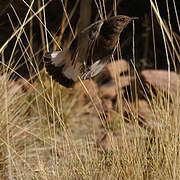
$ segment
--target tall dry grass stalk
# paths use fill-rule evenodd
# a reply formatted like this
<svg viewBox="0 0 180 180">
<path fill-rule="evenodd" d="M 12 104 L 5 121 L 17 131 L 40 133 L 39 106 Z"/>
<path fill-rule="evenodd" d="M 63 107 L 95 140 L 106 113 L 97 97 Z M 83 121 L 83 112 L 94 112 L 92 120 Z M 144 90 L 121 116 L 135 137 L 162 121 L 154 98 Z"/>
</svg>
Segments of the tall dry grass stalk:
<svg viewBox="0 0 180 180">
<path fill-rule="evenodd" d="M 47 28 L 46 19 L 46 14 L 45 8 L 50 2 L 38 1 L 38 9 L 36 12 L 32 9 L 33 4 L 37 2 L 32 0 L 30 5 L 23 1 L 29 8 L 23 22 L 20 21 L 16 12 L 14 12 L 19 22 L 19 28 L 14 27 L 10 15 L 9 18 L 14 31 L 10 37 L 0 49 L 2 60 L 6 58 L 3 53 L 10 41 L 16 37 L 16 41 L 8 66 L 2 61 L 2 66 L 1 70 L 4 74 L 0 78 L 0 175 L 1 179 L 106 179 L 179 179 L 180 175 L 180 148 L 179 99 L 179 92 L 173 95 L 168 91 L 168 97 L 160 92 L 151 100 L 146 97 L 151 108 L 151 113 L 148 120 L 159 125 L 149 134 L 151 130 L 142 128 L 137 124 L 138 118 L 135 113 L 127 120 L 134 122 L 132 126 L 125 122 L 126 118 L 123 114 L 123 109 L 124 103 L 128 105 L 128 102 L 124 102 L 122 94 L 119 90 L 120 80 L 116 75 L 116 82 L 118 98 L 117 101 L 118 111 L 113 115 L 114 124 L 108 128 L 104 125 L 102 127 L 103 119 L 99 120 L 100 113 L 94 102 L 94 98 L 90 97 L 91 102 L 83 106 L 80 97 L 82 90 L 78 89 L 74 90 L 65 89 L 55 82 L 46 74 L 45 70 L 39 71 L 36 65 L 31 64 L 31 68 L 35 69 L 37 80 L 34 84 L 29 83 L 34 76 L 33 74 L 29 80 L 22 78 L 26 84 L 30 86 L 25 92 L 23 89 L 24 84 L 11 81 L 9 79 L 11 72 L 16 73 L 16 67 L 11 68 L 11 65 L 17 44 L 20 44 L 22 51 L 22 57 L 24 52 L 30 59 L 34 57 L 32 49 L 32 32 L 28 35 L 25 34 L 24 28 L 36 17 L 39 21 L 43 47 L 44 51 L 49 51 L 49 42 L 47 37 L 51 35 L 54 46 L 54 49 L 61 49 L 61 41 L 66 28 L 69 26 L 72 32 L 70 41 L 77 35 L 77 30 L 72 29 L 71 24 L 71 19 L 79 2 L 78 0 L 69 15 L 66 11 L 68 1 L 61 1 L 64 9 L 64 15 L 62 19 L 62 25 L 59 36 L 55 38 Z M 161 18 L 156 1 L 150 0 L 152 11 L 158 20 L 163 36 L 166 56 L 168 63 L 170 58 L 175 56 L 179 59 L 179 52 L 178 35 L 174 33 L 169 22 L 166 24 Z M 111 150 L 103 151 L 99 151 L 96 145 L 96 140 L 103 130 L 107 133 L 110 140 Z M 105 0 L 100 1 L 95 1 L 100 17 L 105 19 L 109 16 L 106 11 Z M 141 79 L 135 67 L 135 58 L 134 43 L 135 39 L 133 37 L 133 57 L 132 62 L 134 69 L 134 75 L 137 80 Z M 116 141 L 113 137 L 113 132 L 118 130 L 122 137 Z M 28 46 L 24 45 L 21 39 L 22 34 L 27 35 Z M 117 15 L 116 8 L 120 1 L 114 1 L 113 13 Z M 178 26 L 180 28 L 175 2 L 174 0 L 174 8 L 176 13 Z M 88 90 L 82 81 L 80 80 L 84 89 L 88 95 Z M 121 56 L 119 44 L 117 50 Z M 154 51 L 156 51 L 156 47 L 154 43 Z M 96 98 L 100 98 L 98 92 Z M 127 133 L 130 128 L 131 134 Z M 138 95 L 136 91 L 136 99 Z"/>
</svg>

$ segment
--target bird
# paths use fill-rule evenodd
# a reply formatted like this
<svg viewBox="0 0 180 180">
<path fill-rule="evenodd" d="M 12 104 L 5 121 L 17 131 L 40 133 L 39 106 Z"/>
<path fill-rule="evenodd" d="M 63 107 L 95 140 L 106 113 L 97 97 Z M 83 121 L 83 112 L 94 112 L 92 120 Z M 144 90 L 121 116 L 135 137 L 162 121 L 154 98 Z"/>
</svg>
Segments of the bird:
<svg viewBox="0 0 180 180">
<path fill-rule="evenodd" d="M 72 88 L 77 80 L 80 78 L 84 80 L 92 78 L 98 74 L 104 68 L 107 63 L 111 62 L 111 59 L 117 45 L 121 33 L 129 23 L 133 20 L 138 19 L 137 17 L 129 17 L 125 15 L 118 15 L 108 18 L 110 19 L 99 20 L 90 25 L 81 31 L 77 36 L 72 42 L 69 48 L 63 49 L 65 50 L 59 51 L 49 52 L 44 55 L 45 68 L 49 75 L 60 84 L 68 88 Z"/>
</svg>

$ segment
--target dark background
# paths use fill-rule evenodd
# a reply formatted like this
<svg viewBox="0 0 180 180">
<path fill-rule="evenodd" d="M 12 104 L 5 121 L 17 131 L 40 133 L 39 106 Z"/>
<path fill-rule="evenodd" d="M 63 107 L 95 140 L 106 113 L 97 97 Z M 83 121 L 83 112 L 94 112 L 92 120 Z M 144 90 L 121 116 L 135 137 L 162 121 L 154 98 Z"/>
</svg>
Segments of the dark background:
<svg viewBox="0 0 180 180">
<path fill-rule="evenodd" d="M 162 32 L 154 14 L 153 13 L 154 30 L 156 50 L 156 59 L 155 57 L 153 44 L 151 10 L 150 1 L 146 0 L 122 0 L 117 2 L 117 15 L 121 14 L 140 18 L 135 23 L 135 47 L 136 65 L 139 70 L 146 69 L 167 69 L 167 63 L 164 43 L 162 36 Z M 23 51 L 21 46 L 17 45 L 13 58 L 13 62 L 12 67 L 20 59 L 18 63 L 20 65 L 17 69 L 17 72 L 25 78 L 29 78 L 30 73 L 34 74 L 34 70 L 30 68 L 31 66 L 25 59 L 37 64 L 40 69 L 43 67 L 43 53 L 47 51 L 45 47 L 43 47 L 41 37 L 39 20 L 35 17 L 32 22 L 33 24 L 33 37 L 32 41 L 33 45 L 33 52 L 28 53 L 33 56 L 31 58 L 26 55 L 22 56 Z M 19 23 L 10 5 L 11 3 L 22 22 L 26 15 L 28 8 L 22 0 L 0 0 L 0 47 L 4 44 L 14 31 L 8 18 L 7 13 L 11 17 L 14 27 L 19 27 Z M 85 0 L 80 0 L 75 12 L 71 20 L 71 24 L 73 29 L 78 25 L 80 29 L 82 28 L 80 25 L 84 26 L 94 22 L 95 20 L 100 19 L 95 1 Z M 50 32 L 54 35 L 59 35 L 61 22 L 64 13 L 61 1 L 59 0 L 53 0 L 45 7 L 47 26 Z M 123 32 L 121 36 L 121 45 L 122 57 L 128 61 L 132 58 L 132 23 Z M 170 16 L 170 20 L 173 31 L 179 35 L 179 29 L 176 20 L 173 1 L 168 1 Z M 162 19 L 168 22 L 168 17 L 166 1 L 164 0 L 158 0 L 158 6 Z M 4 51 L 5 62 L 8 63 L 16 40 L 16 36 L 7 46 Z M 115 15 L 112 10 L 114 0 L 106 0 L 105 3 L 107 14 Z M 71 32 L 69 26 L 65 31 L 61 43 L 61 47 L 65 46 L 65 43 L 68 39 Z M 170 61 L 170 66 L 171 70 L 175 70 L 179 65 L 177 58 L 174 56 L 175 64 L 169 55 Z M 67 1 L 67 13 L 70 14 L 77 0 L 72 1 Z M 24 45 L 28 47 L 28 42 L 24 34 L 22 34 L 21 39 Z M 28 36 L 30 33 L 30 22 L 25 26 L 25 30 Z M 180 1 L 176 0 L 175 2 L 178 15 L 179 15 Z M 36 12 L 38 8 L 38 0 L 33 4 L 33 10 Z M 89 7 L 83 7 L 79 4 L 85 1 L 89 3 Z M 83 12 L 82 10 L 89 12 L 90 18 L 82 16 Z M 19 76 L 13 74 L 12 77 L 16 78 Z M 52 37 L 48 36 L 50 42 Z M 45 4 L 49 1 L 45 0 Z M 52 45 L 50 45 L 50 49 L 52 49 Z M 31 2 L 25 1 L 29 4 Z M 82 17 L 82 23 L 80 20 Z"/>
</svg>

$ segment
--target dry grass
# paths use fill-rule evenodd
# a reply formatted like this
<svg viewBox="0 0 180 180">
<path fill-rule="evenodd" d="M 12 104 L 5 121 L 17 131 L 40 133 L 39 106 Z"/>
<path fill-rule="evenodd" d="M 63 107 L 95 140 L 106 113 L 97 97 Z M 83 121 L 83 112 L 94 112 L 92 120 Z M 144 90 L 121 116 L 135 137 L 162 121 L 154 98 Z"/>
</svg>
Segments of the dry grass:
<svg viewBox="0 0 180 180">
<path fill-rule="evenodd" d="M 28 80 L 24 80 L 30 87 L 25 91 L 22 90 L 23 83 L 15 83 L 8 80 L 11 73 L 16 71 L 16 68 L 10 69 L 10 63 L 7 67 L 2 61 L 2 70 L 4 73 L 0 80 L 0 145 L 0 175 L 1 179 L 99 179 L 180 179 L 180 138 L 179 109 L 180 101 L 179 92 L 171 96 L 170 91 L 167 96 L 160 94 L 151 101 L 150 100 L 151 113 L 147 121 L 160 124 L 150 134 L 148 129 L 138 126 L 136 113 L 129 117 L 128 121 L 135 122 L 130 125 L 126 123 L 122 113 L 122 106 L 123 98 L 120 94 L 117 105 L 119 111 L 112 113 L 112 123 L 108 128 L 103 125 L 94 104 L 90 101 L 86 105 L 82 104 L 80 96 L 82 89 L 70 90 L 60 86 L 51 79 L 46 73 L 44 68 L 40 73 L 36 66 L 32 65 L 37 72 L 37 81 L 32 84 L 29 83 L 32 77 Z M 19 42 L 24 49 L 31 49 L 31 40 L 28 47 L 23 47 L 23 42 L 21 42 L 21 36 L 24 32 L 24 27 L 34 16 L 38 16 L 41 26 L 44 48 L 49 49 L 48 45 L 47 34 L 50 34 L 45 21 L 40 13 L 44 13 L 46 4 L 42 3 L 37 12 L 32 11 L 31 6 L 35 1 L 32 0 L 26 17 L 18 29 L 14 29 L 14 33 L 0 49 L 0 52 L 3 58 L 3 52 L 7 44 L 13 37 L 17 38 L 15 47 Z M 150 0 L 153 11 L 156 15 L 162 30 L 167 57 L 167 61 L 169 61 L 168 52 L 174 52 L 177 57 L 180 58 L 176 39 L 178 38 L 171 28 L 163 22 L 156 6 L 156 1 Z M 111 149 L 104 151 L 96 145 L 97 140 L 103 133 L 107 133 Z M 57 39 L 54 39 L 54 49 L 56 49 L 62 38 L 64 30 L 68 25 L 73 14 L 68 16 L 68 21 L 66 11 L 62 22 L 63 26 Z M 102 1 L 102 5 L 99 9 L 99 12 L 105 12 L 104 1 Z M 77 32 L 71 29 L 75 37 Z M 120 135 L 115 137 L 116 132 Z M 15 46 L 11 57 L 13 57 Z"/>
</svg>

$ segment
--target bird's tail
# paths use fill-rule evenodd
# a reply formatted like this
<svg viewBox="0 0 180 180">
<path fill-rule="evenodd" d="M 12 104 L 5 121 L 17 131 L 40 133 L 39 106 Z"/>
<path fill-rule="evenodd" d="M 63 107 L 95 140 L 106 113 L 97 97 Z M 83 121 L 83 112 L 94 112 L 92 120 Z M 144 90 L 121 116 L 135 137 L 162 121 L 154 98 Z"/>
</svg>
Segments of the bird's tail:
<svg viewBox="0 0 180 180">
<path fill-rule="evenodd" d="M 77 81 L 79 71 L 78 66 L 76 66 L 74 67 L 71 60 L 71 53 L 69 49 L 65 49 L 67 50 L 60 51 L 56 51 L 51 53 L 47 53 L 44 57 L 45 62 L 45 66 L 47 71 L 51 77 L 62 85 L 68 88 L 73 87 L 74 83 Z"/>
</svg>

